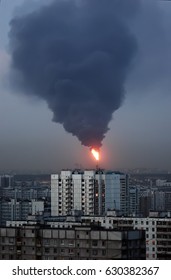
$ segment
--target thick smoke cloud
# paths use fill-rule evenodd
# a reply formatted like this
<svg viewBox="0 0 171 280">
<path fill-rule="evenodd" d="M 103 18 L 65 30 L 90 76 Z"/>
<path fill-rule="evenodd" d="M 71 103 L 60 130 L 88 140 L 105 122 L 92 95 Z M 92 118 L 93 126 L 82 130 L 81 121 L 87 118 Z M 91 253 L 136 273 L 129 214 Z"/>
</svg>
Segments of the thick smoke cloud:
<svg viewBox="0 0 171 280">
<path fill-rule="evenodd" d="M 59 0 L 41 8 L 30 14 L 14 18 L 11 22 L 10 39 L 10 49 L 12 57 L 12 68 L 16 71 L 19 78 L 16 82 L 26 93 L 35 95 L 45 100 L 50 108 L 53 112 L 53 121 L 62 124 L 66 131 L 76 136 L 84 146 L 96 146 L 100 147 L 108 129 L 109 122 L 111 121 L 113 112 L 117 110 L 121 105 L 124 97 L 124 83 L 130 68 L 132 60 L 136 52 L 137 47 L 136 40 L 129 31 L 125 19 L 133 16 L 135 12 L 137 0 L 133 1 L 109 0 L 85 0 L 79 1 L 69 0 L 67 1 Z"/>
</svg>

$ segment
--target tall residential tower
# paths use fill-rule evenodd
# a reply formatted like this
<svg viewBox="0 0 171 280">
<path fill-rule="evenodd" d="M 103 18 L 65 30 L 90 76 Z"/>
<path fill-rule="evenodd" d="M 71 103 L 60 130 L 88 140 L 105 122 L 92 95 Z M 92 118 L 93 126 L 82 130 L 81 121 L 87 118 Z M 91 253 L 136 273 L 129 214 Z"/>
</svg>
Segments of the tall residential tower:
<svg viewBox="0 0 171 280">
<path fill-rule="evenodd" d="M 76 210 L 82 212 L 83 215 L 101 215 L 105 214 L 107 210 L 112 209 L 118 210 L 122 215 L 128 215 L 128 175 L 112 171 L 106 171 L 99 169 L 95 170 L 75 170 L 73 171 L 69 170 L 63 171 L 59 174 L 51 174 L 51 215 L 54 216 L 68 215 Z"/>
</svg>

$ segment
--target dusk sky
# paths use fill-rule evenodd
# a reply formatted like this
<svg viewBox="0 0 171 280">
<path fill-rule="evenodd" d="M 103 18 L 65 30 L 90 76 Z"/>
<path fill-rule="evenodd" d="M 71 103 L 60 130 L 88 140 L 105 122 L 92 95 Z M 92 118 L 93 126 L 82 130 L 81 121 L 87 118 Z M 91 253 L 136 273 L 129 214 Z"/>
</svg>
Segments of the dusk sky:
<svg viewBox="0 0 171 280">
<path fill-rule="evenodd" d="M 106 110 L 102 115 L 106 121 L 102 126 L 103 121 L 98 118 L 96 123 L 93 116 L 91 129 L 79 133 L 75 132 L 79 127 L 79 116 L 83 111 L 81 106 L 75 127 L 59 113 L 59 107 L 54 107 L 46 92 L 43 96 L 41 87 L 33 85 L 33 79 L 26 80 L 34 94 L 28 94 L 28 87 L 16 87 L 14 81 L 16 77 L 11 65 L 12 57 L 12 50 L 9 32 L 11 28 L 9 22 L 15 18 L 22 18 L 21 23 L 28 23 L 34 11 L 45 11 L 38 14 L 38 22 L 47 11 L 41 9 L 44 3 L 62 2 L 62 0 L 51 1 L 27 0 L 2 0 L 0 4 L 0 172 L 13 170 L 18 171 L 42 171 L 47 172 L 69 168 L 94 168 L 96 164 L 90 153 L 90 142 L 85 135 L 95 126 L 95 132 L 91 132 L 89 137 L 93 139 L 97 136 L 97 144 L 102 141 L 100 167 L 115 170 L 121 168 L 157 168 L 171 170 L 171 76 L 171 1 L 148 1 L 129 0 L 130 6 L 120 0 L 121 4 L 117 11 L 121 13 L 116 21 L 117 28 L 122 28 L 124 40 L 130 45 L 125 45 L 122 53 L 123 44 L 119 45 L 119 54 L 121 58 L 118 63 L 122 63 L 122 70 L 119 65 L 114 65 L 109 61 L 110 69 L 105 61 L 104 69 L 105 84 L 101 78 L 97 89 L 93 84 L 92 95 L 92 104 L 97 98 L 93 92 L 94 88 L 109 100 L 110 110 Z M 65 94 L 63 80 L 56 85 L 56 91 Z M 112 8 L 107 6 L 111 1 L 99 0 L 102 6 L 106 5 L 105 13 Z M 95 114 L 104 109 L 103 104 L 97 102 L 98 106 L 94 108 Z M 121 91 L 121 99 L 117 98 L 116 106 L 116 95 L 111 96 L 111 91 Z M 90 64 L 95 66 L 99 56 L 96 60 L 92 59 L 89 64 L 85 63 L 87 68 L 91 72 Z M 82 80 L 79 68 L 74 67 L 70 70 L 76 75 L 79 71 L 79 78 Z M 98 6 L 97 13 L 90 11 L 90 17 L 101 15 L 101 11 Z M 25 55 L 25 61 L 31 63 L 32 55 Z M 32 42 L 32 34 L 34 39 L 36 29 L 26 41 Z M 75 83 L 77 88 L 84 93 L 82 85 Z M 84 120 L 90 123 L 91 115 L 91 109 L 88 116 Z M 87 88 L 87 97 L 91 96 L 91 87 Z M 102 33 L 98 38 L 98 42 L 106 37 Z M 89 21 L 85 10 L 84 24 Z M 81 6 L 82 0 L 77 0 L 75 6 Z M 69 15 L 71 21 L 78 9 Z M 112 120 L 109 113 L 106 117 L 106 113 L 113 109 Z M 121 86 L 116 84 L 122 75 Z M 75 2 L 72 0 L 63 0 L 64 3 Z M 44 79 L 42 86 L 46 88 L 46 79 Z M 94 78 L 92 83 L 98 83 L 98 79 Z M 79 62 L 80 67 L 84 67 L 84 62 Z M 29 30 L 34 29 L 34 20 L 32 25 Z M 42 33 L 38 33 L 38 43 Z M 77 45 L 77 40 L 73 39 L 73 44 Z M 109 45 L 113 42 L 109 40 L 105 42 Z M 119 38 L 115 29 L 115 38 Z M 109 130 L 105 131 L 107 122 Z M 74 77 L 66 71 L 70 78 Z M 98 1 L 94 0 L 95 5 L 98 5 Z M 110 89 L 105 89 L 106 83 Z M 90 77 L 83 82 L 90 81 Z M 124 100 L 122 89 L 124 87 Z M 62 75 L 67 69 L 63 69 Z M 65 132 L 71 129 L 71 133 Z M 64 123 L 65 129 L 60 122 Z M 33 52 L 36 57 L 35 48 Z M 99 71 L 102 78 L 103 73 Z M 73 137 L 72 133 L 78 135 Z M 82 6 L 80 11 L 84 11 Z M 73 30 L 74 37 L 77 38 Z M 112 73 L 116 73 L 114 78 Z M 39 65 L 35 63 L 34 67 Z"/>
</svg>

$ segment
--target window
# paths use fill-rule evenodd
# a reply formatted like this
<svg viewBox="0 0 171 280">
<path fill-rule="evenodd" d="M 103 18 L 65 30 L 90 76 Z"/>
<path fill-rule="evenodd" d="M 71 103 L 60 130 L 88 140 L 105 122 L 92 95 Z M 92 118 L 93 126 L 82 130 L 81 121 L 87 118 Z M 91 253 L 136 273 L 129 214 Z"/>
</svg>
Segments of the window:
<svg viewBox="0 0 171 280">
<path fill-rule="evenodd" d="M 73 249 L 69 249 L 69 254 L 73 254 L 74 252 L 74 250 Z"/>
<path fill-rule="evenodd" d="M 54 245 L 57 245 L 58 244 L 58 240 L 56 239 L 54 239 Z"/>
<path fill-rule="evenodd" d="M 74 246 L 74 240 L 69 240 L 69 246 Z"/>
<path fill-rule="evenodd" d="M 105 241 L 102 241 L 102 246 L 105 246 L 106 245 Z"/>
<path fill-rule="evenodd" d="M 92 242 L 92 246 L 97 246 L 98 243 L 97 240 L 93 240 Z"/>
<path fill-rule="evenodd" d="M 49 248 L 45 248 L 45 253 L 49 253 L 50 249 L 49 251 Z"/>
<path fill-rule="evenodd" d="M 97 250 L 93 250 L 92 254 L 95 255 L 97 255 Z"/>
<path fill-rule="evenodd" d="M 105 256 L 106 254 L 106 250 L 102 250 L 102 255 Z"/>
<path fill-rule="evenodd" d="M 61 240 L 60 244 L 63 245 L 65 245 L 65 241 L 63 240 Z"/>
<path fill-rule="evenodd" d="M 49 245 L 50 241 L 49 239 L 44 239 L 44 245 Z"/>
<path fill-rule="evenodd" d="M 54 248 L 54 253 L 57 253 L 57 248 Z"/>
</svg>

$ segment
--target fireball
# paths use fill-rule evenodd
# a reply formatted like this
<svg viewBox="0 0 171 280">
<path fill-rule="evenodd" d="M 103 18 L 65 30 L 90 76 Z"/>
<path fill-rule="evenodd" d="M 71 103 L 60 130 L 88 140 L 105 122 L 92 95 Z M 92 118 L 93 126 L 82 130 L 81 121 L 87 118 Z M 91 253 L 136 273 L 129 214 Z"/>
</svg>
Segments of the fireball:
<svg viewBox="0 0 171 280">
<path fill-rule="evenodd" d="M 93 148 L 92 147 L 91 152 L 96 160 L 97 161 L 99 161 L 100 158 L 99 151 Z"/>
</svg>

